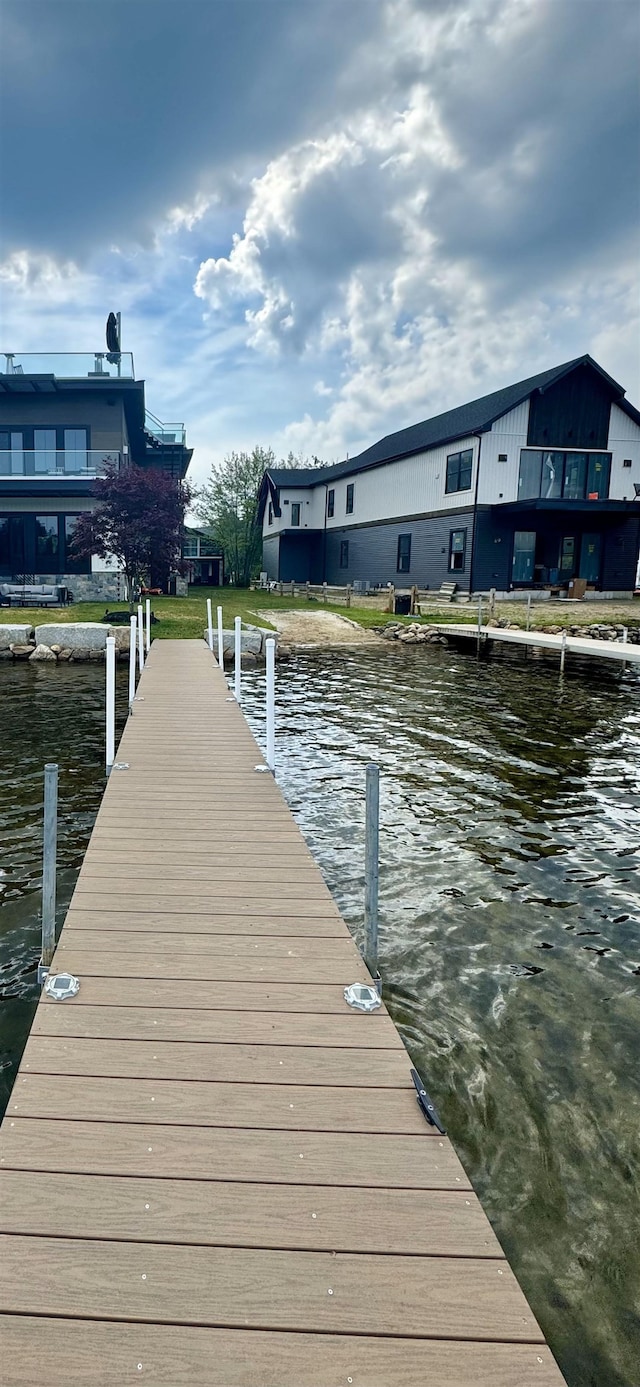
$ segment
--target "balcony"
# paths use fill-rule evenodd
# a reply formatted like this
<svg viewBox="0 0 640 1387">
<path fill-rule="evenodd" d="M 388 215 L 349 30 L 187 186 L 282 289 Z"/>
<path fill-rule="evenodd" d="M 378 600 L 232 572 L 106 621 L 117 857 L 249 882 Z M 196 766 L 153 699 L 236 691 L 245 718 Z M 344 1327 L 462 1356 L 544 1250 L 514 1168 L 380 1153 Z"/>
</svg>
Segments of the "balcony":
<svg viewBox="0 0 640 1387">
<path fill-rule="evenodd" d="M 89 353 L 8 353 L 0 354 L 0 374 L 12 377 L 42 375 L 66 380 L 81 379 L 99 380 L 104 379 L 135 379 L 133 353 L 110 353 L 105 350 Z M 15 386 L 19 386 L 19 381 L 14 381 Z"/>
<path fill-rule="evenodd" d="M 157 445 L 182 446 L 186 445 L 186 430 L 183 422 L 164 423 L 158 419 L 151 412 L 147 410 L 145 414 L 145 431 L 150 437 L 151 446 Z"/>
<path fill-rule="evenodd" d="M 15 448 L 0 451 L 0 479 L 39 478 L 73 479 L 98 477 L 103 474 L 106 464 L 121 465 L 121 454 L 117 451 L 77 449 L 47 449 L 29 450 Z"/>
</svg>

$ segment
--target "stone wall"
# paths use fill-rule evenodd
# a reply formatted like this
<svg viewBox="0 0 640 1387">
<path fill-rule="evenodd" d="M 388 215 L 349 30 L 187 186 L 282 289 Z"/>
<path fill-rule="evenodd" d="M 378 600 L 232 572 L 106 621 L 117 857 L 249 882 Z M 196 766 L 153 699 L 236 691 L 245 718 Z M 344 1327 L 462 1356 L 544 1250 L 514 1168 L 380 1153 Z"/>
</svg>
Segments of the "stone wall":
<svg viewBox="0 0 640 1387">
<path fill-rule="evenodd" d="M 118 601 L 125 600 L 124 576 L 116 571 L 110 572 L 105 570 L 88 574 L 73 574 L 37 575 L 37 583 L 65 586 L 73 595 L 74 601 Z"/>
</svg>

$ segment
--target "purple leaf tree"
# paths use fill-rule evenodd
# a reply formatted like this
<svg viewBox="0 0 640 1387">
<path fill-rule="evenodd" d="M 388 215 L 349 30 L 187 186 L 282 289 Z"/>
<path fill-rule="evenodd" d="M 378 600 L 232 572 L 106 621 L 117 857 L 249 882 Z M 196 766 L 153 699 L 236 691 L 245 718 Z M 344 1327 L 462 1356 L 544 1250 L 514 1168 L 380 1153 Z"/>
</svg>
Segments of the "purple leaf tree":
<svg viewBox="0 0 640 1387">
<path fill-rule="evenodd" d="M 132 464 L 122 467 L 105 460 L 103 475 L 95 483 L 93 493 L 96 503 L 93 509 L 79 517 L 73 536 L 73 551 L 82 556 L 96 555 L 117 560 L 125 575 L 130 606 L 133 610 L 135 588 L 154 572 L 176 570 L 180 565 L 185 513 L 194 495 L 188 483 L 176 479 L 156 468 L 146 468 Z"/>
</svg>

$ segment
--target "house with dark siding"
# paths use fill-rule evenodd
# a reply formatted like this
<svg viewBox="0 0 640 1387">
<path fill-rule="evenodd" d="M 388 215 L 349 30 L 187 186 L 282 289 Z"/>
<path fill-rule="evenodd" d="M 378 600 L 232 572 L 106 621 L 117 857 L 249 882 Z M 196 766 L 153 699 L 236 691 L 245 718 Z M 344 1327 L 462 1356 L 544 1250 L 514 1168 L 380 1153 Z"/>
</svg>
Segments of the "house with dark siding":
<svg viewBox="0 0 640 1387">
<path fill-rule="evenodd" d="M 631 594 L 634 589 L 640 544 L 640 412 L 625 399 L 625 391 L 587 354 L 383 438 L 352 459 L 322 469 L 268 469 L 262 480 L 259 512 L 263 534 L 263 567 L 270 580 L 339 584 L 400 585 L 436 589 L 444 582 L 456 581 L 460 592 L 566 589 L 573 579 L 584 579 L 589 593 Z"/>
<path fill-rule="evenodd" d="M 72 538 L 78 516 L 94 507 L 93 488 L 106 463 L 162 470 L 177 478 L 183 478 L 192 456 L 182 423 L 164 424 L 146 409 L 144 381 L 136 378 L 132 353 L 100 351 L 88 353 L 36 354 L 0 353 L 0 582 L 46 583 L 65 587 L 78 600 L 112 600 L 125 595 L 117 564 L 99 556 L 82 557 L 73 553 Z M 158 582 L 161 575 L 152 574 L 152 582 Z"/>
</svg>

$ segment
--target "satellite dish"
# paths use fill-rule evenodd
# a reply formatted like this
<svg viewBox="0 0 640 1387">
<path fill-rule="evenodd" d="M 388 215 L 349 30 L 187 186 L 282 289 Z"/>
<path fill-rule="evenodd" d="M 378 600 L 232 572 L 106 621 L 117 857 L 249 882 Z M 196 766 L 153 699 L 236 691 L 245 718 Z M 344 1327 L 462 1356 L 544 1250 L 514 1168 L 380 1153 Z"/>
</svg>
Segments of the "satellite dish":
<svg viewBox="0 0 640 1387">
<path fill-rule="evenodd" d="M 106 358 L 111 361 L 118 361 L 121 349 L 120 345 L 119 324 L 115 314 L 110 312 L 107 319 L 106 326 L 106 340 L 109 356 Z"/>
</svg>

